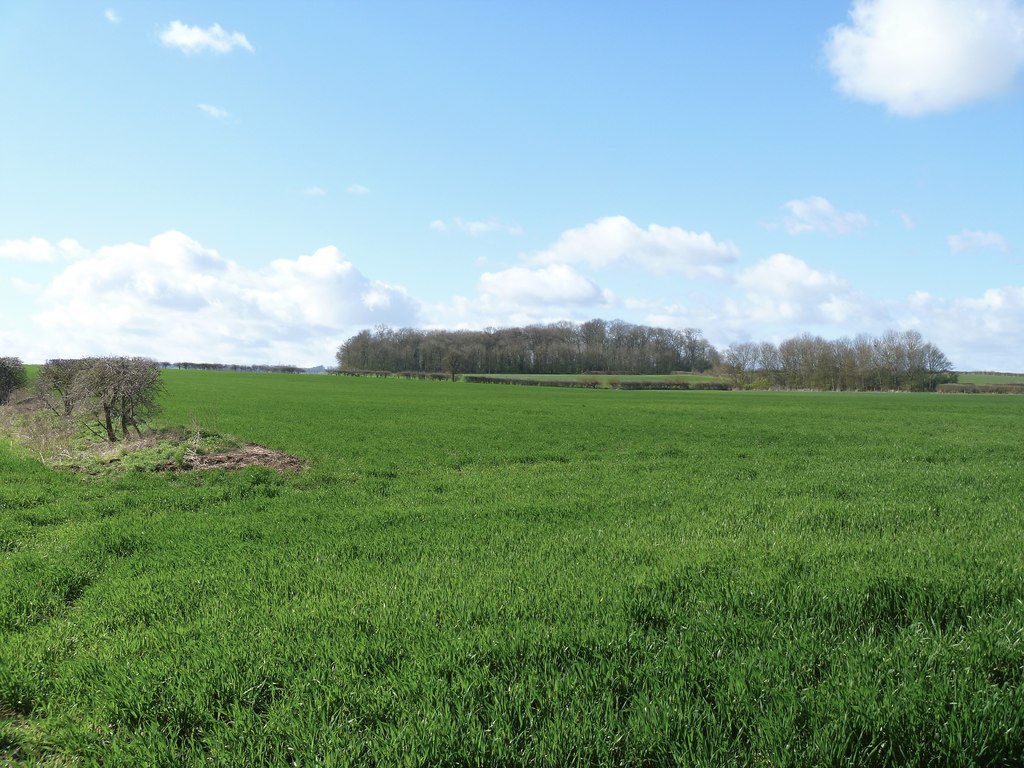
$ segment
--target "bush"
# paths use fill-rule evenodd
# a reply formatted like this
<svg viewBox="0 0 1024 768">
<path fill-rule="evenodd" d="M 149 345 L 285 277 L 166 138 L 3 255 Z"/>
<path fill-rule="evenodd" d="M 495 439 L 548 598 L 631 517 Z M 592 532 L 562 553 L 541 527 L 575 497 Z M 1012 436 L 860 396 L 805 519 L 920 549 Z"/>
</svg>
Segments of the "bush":
<svg viewBox="0 0 1024 768">
<path fill-rule="evenodd" d="M 970 394 L 981 393 L 1004 394 L 1024 394 L 1024 384 L 1009 382 L 1001 384 L 946 383 L 938 385 L 937 390 L 940 393 L 959 393 Z"/>
<path fill-rule="evenodd" d="M 393 375 L 407 379 L 429 380 L 440 381 L 445 381 L 449 379 L 449 374 L 441 372 L 403 371 Z"/>
<path fill-rule="evenodd" d="M 614 384 L 610 384 L 611 388 L 621 390 L 686 390 L 690 389 L 690 384 L 685 381 L 652 381 L 642 380 L 628 381 L 618 381 Z"/>
<path fill-rule="evenodd" d="M 571 388 L 597 388 L 599 380 L 593 378 L 560 380 L 550 379 L 538 379 L 514 377 L 502 377 L 466 374 L 462 377 L 464 382 L 471 383 L 502 384 L 524 386 L 537 386 Z"/>
<path fill-rule="evenodd" d="M 14 391 L 27 385 L 27 372 L 21 360 L 15 357 L 0 357 L 0 405 L 5 405 Z"/>
</svg>

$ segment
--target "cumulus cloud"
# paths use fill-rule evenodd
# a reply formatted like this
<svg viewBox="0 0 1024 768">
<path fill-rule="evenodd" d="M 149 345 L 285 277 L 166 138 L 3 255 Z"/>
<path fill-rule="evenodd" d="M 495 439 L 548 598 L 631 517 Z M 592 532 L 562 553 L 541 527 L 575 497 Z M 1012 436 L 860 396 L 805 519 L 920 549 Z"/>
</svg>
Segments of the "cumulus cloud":
<svg viewBox="0 0 1024 768">
<path fill-rule="evenodd" d="M 227 53 L 236 48 L 243 48 L 254 53 L 254 49 L 244 34 L 237 32 L 227 32 L 217 23 L 205 29 L 187 25 L 175 19 L 160 35 L 160 40 L 165 46 L 176 48 L 188 54 L 200 53 L 207 50 L 219 53 Z"/>
<path fill-rule="evenodd" d="M 540 268 L 513 267 L 505 270 L 481 274 L 474 297 L 456 296 L 442 304 L 424 305 L 424 318 L 429 326 L 455 328 L 481 328 L 491 326 L 525 325 L 566 320 L 585 320 L 614 307 L 616 303 L 613 293 L 604 289 L 569 266 L 556 264 Z"/>
<path fill-rule="evenodd" d="M 964 230 L 959 234 L 952 234 L 947 237 L 947 241 L 950 251 L 955 254 L 974 249 L 994 248 L 1005 253 L 1009 251 L 1009 246 L 1005 237 L 998 233 L 972 230 Z"/>
<path fill-rule="evenodd" d="M 825 48 L 828 63 L 841 92 L 863 101 L 884 104 L 891 113 L 910 117 L 948 110 L 1011 90 L 1024 63 L 1024 6 L 1015 0 L 855 0 L 848 23 L 831 29 Z"/>
<path fill-rule="evenodd" d="M 867 226 L 868 220 L 863 214 L 838 211 L 825 197 L 813 196 L 800 200 L 790 200 L 783 206 L 790 212 L 784 221 L 785 229 L 791 234 L 814 232 L 837 234 L 849 234 Z"/>
<path fill-rule="evenodd" d="M 482 295 L 502 301 L 526 304 L 585 305 L 599 304 L 605 302 L 605 294 L 596 284 L 567 265 L 554 264 L 544 268 L 534 269 L 515 267 L 499 272 L 483 274 L 479 281 L 479 290 Z"/>
<path fill-rule="evenodd" d="M 114 8 L 107 8 L 104 12 L 105 18 L 112 24 L 119 24 L 121 20 L 119 15 Z"/>
<path fill-rule="evenodd" d="M 229 115 L 228 111 L 220 107 L 203 103 L 200 103 L 196 105 L 198 109 L 214 119 L 223 119 L 228 117 Z"/>
<path fill-rule="evenodd" d="M 717 242 L 708 232 L 700 233 L 690 232 L 677 227 L 667 227 L 651 223 L 645 230 L 624 216 L 613 216 L 603 218 L 579 228 L 566 230 L 549 248 L 531 257 L 533 264 L 586 264 L 597 269 L 616 266 L 638 268 L 658 274 L 681 273 L 689 277 L 724 277 L 723 267 L 737 258 L 739 251 L 732 242 Z"/>
<path fill-rule="evenodd" d="M 979 296 L 948 298 L 939 297 L 923 292 L 913 294 L 902 309 L 902 322 L 905 326 L 917 328 L 931 341 L 944 351 L 959 370 L 996 370 L 1012 372 L 1024 372 L 1024 356 L 1021 352 L 1024 347 L 1024 286 L 1005 286 L 986 290 Z"/>
<path fill-rule="evenodd" d="M 402 287 L 367 278 L 332 245 L 297 258 L 276 260 L 259 269 L 247 268 L 177 231 L 159 234 L 146 244 L 129 243 L 101 248 L 72 262 L 48 283 L 37 299 L 38 310 L 32 318 L 35 327 L 51 347 L 46 356 L 104 353 L 144 354 L 162 359 L 185 359 L 230 362 L 286 362 L 300 364 L 327 363 L 337 345 L 356 328 L 381 323 L 404 325 L 415 322 L 420 306 Z"/>
<path fill-rule="evenodd" d="M 435 219 L 429 224 L 429 228 L 434 231 L 443 233 L 448 231 L 448 227 L 445 221 L 440 219 Z"/>
<path fill-rule="evenodd" d="M 303 189 L 302 194 L 312 197 L 322 197 L 327 194 L 327 190 L 321 187 L 317 186 L 311 186 Z"/>
<path fill-rule="evenodd" d="M 356 196 L 363 196 L 369 193 L 370 190 L 366 187 L 362 185 L 357 183 L 352 183 L 347 189 L 348 194 Z"/>
<path fill-rule="evenodd" d="M 863 301 L 844 280 L 835 275 L 815 270 L 802 260 L 780 252 L 736 274 L 736 283 L 744 292 L 746 302 L 740 314 L 750 323 L 823 323 L 834 324 L 846 322 L 862 311 Z M 734 309 L 740 306 L 734 302 Z"/>
</svg>

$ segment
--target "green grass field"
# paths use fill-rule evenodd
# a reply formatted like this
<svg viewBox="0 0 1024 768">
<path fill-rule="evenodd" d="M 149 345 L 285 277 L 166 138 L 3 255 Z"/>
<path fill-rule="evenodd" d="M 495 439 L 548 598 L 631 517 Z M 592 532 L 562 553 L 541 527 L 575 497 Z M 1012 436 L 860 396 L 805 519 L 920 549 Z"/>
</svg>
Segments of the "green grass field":
<svg viewBox="0 0 1024 768">
<path fill-rule="evenodd" d="M 960 373 L 958 376 L 958 383 L 989 384 L 1000 384 L 1015 383 L 1024 384 L 1024 374 L 1000 373 Z"/>
<path fill-rule="evenodd" d="M 312 463 L 301 475 L 261 469 L 172 475 L 137 472 L 94 480 L 51 471 L 0 438 L 0 762 L 50 765 L 707 766 L 1020 766 L 1024 740 L 1024 399 L 913 395 L 570 390 L 352 378 L 168 371 L 164 423 L 203 426 L 297 454 Z"/>
</svg>

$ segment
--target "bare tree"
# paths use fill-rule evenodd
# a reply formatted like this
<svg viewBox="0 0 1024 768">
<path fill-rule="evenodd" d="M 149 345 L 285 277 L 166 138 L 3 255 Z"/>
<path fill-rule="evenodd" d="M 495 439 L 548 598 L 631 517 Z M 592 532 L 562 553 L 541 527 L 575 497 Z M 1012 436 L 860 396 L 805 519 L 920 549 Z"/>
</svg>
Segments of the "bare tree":
<svg viewBox="0 0 1024 768">
<path fill-rule="evenodd" d="M 117 442 L 115 427 L 119 425 L 122 439 L 127 439 L 131 427 L 141 436 L 140 423 L 158 410 L 156 398 L 161 388 L 159 365 L 152 360 L 136 357 L 99 357 L 83 359 L 81 370 L 75 375 L 72 389 L 74 402 L 83 404 L 82 411 L 100 427 L 109 442 Z"/>
<path fill-rule="evenodd" d="M 777 384 L 782 367 L 782 359 L 778 348 L 773 342 L 763 342 L 758 345 L 758 356 L 757 363 L 761 371 L 773 384 Z"/>
<path fill-rule="evenodd" d="M 23 387 L 27 384 L 27 372 L 21 360 L 15 357 L 0 357 L 0 405 L 6 404 L 14 391 Z"/>
<path fill-rule="evenodd" d="M 759 359 L 760 349 L 758 344 L 751 342 L 742 342 L 730 345 L 723 354 L 723 366 L 735 385 L 750 384 L 752 379 L 752 374 Z"/>
<path fill-rule="evenodd" d="M 75 384 L 75 378 L 86 366 L 87 361 L 80 359 L 53 359 L 47 361 L 41 368 L 35 384 L 36 390 L 46 405 L 57 413 L 66 417 L 70 417 L 74 410 L 78 393 Z"/>
<path fill-rule="evenodd" d="M 452 381 L 454 382 L 461 366 L 461 362 L 459 354 L 454 351 L 449 351 L 444 356 L 442 363 L 444 371 L 450 375 Z"/>
</svg>

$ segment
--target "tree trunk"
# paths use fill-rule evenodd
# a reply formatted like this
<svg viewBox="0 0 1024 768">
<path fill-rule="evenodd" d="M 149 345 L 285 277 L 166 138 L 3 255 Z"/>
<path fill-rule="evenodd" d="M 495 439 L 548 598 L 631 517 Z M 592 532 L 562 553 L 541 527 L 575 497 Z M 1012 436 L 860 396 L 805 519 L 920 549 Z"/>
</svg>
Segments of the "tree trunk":
<svg viewBox="0 0 1024 768">
<path fill-rule="evenodd" d="M 120 418 L 121 424 L 122 439 L 127 442 L 129 431 L 129 416 L 127 408 L 124 402 L 122 401 Z"/>
<path fill-rule="evenodd" d="M 103 402 L 104 418 L 104 424 L 109 442 L 113 443 L 117 441 L 116 435 L 114 431 L 112 420 L 112 404 L 107 402 Z"/>
</svg>

